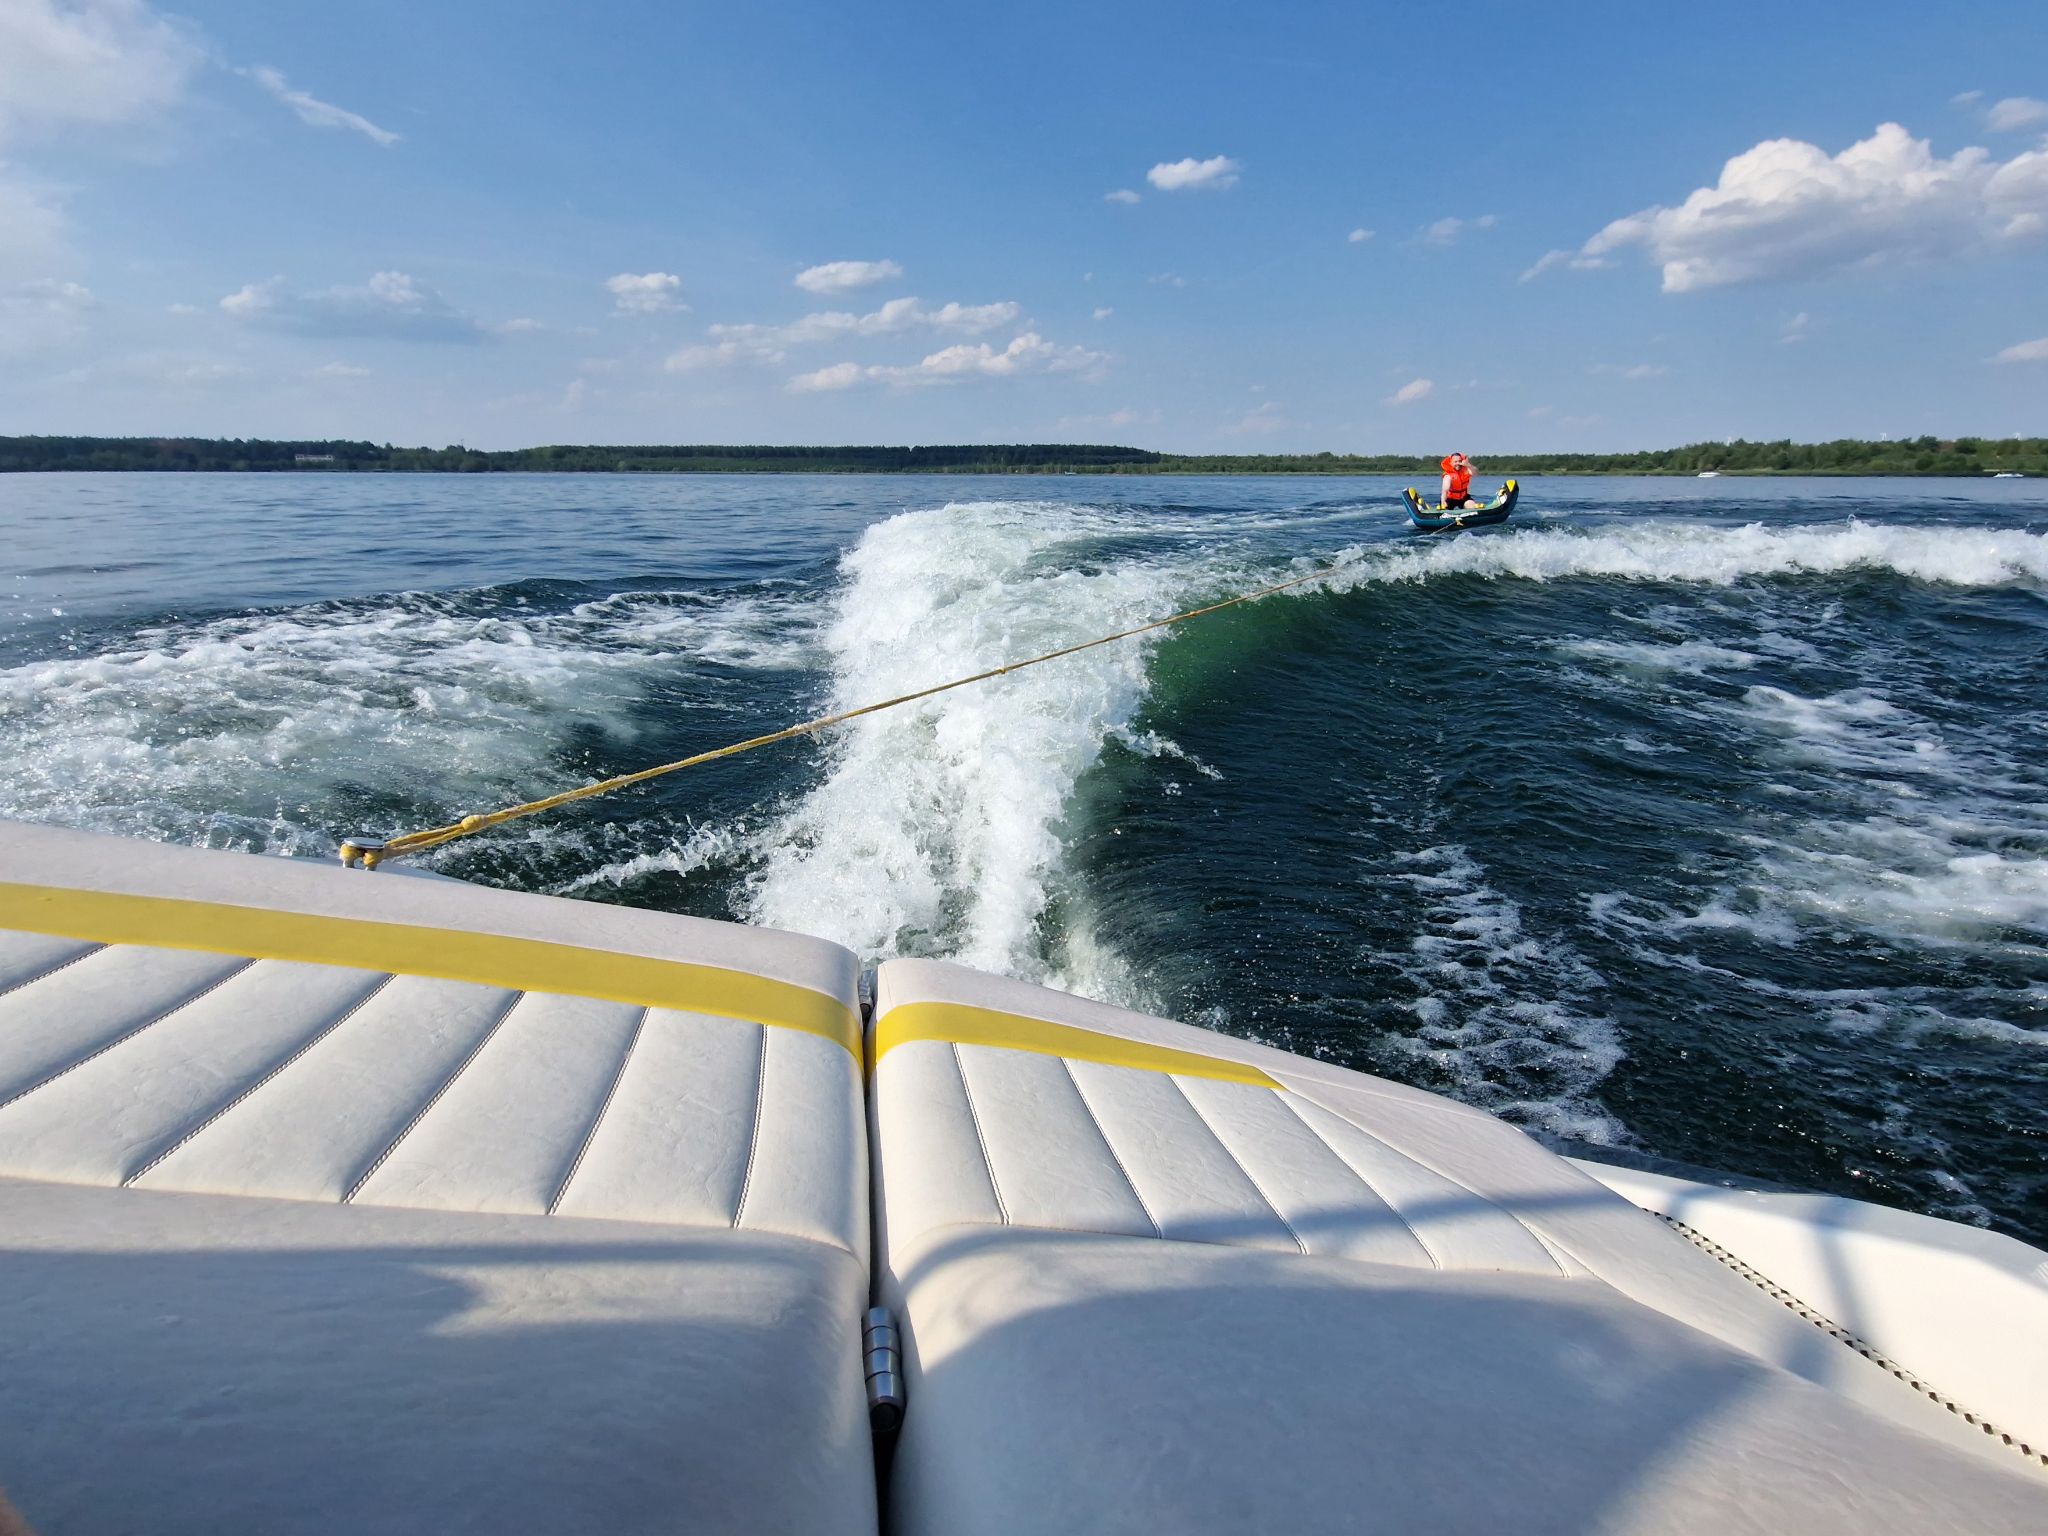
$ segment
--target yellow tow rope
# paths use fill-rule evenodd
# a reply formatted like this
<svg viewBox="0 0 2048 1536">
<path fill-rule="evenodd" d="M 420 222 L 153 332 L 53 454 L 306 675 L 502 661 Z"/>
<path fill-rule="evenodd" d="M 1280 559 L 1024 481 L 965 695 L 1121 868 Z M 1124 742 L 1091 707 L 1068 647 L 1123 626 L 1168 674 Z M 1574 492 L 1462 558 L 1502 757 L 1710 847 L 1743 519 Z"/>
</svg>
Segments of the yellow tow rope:
<svg viewBox="0 0 2048 1536">
<path fill-rule="evenodd" d="M 374 869 L 386 859 L 427 851 L 500 824 L 622 789 L 682 770 L 816 732 L 841 723 L 1213 613 L 1328 576 L 1340 567 L 1332 564 L 1310 573 L 1152 622 L 867 705 L 822 716 L 789 727 L 667 763 L 594 782 L 553 795 L 486 813 L 469 815 L 445 825 L 406 834 L 381 842 L 361 837 L 342 843 L 339 856 L 346 866 Z"/>
</svg>

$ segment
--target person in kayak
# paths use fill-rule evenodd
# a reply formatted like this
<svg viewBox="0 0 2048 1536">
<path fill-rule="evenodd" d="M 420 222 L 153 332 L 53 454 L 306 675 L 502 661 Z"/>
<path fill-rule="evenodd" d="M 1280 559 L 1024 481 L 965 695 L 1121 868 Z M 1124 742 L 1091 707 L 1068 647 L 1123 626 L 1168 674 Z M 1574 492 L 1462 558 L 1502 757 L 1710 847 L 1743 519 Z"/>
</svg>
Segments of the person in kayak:
<svg viewBox="0 0 2048 1536">
<path fill-rule="evenodd" d="M 1470 487 L 1474 467 L 1468 456 L 1461 452 L 1455 452 L 1441 461 L 1443 473 L 1441 492 L 1441 505 L 1446 510 L 1464 509 L 1470 503 Z"/>
</svg>

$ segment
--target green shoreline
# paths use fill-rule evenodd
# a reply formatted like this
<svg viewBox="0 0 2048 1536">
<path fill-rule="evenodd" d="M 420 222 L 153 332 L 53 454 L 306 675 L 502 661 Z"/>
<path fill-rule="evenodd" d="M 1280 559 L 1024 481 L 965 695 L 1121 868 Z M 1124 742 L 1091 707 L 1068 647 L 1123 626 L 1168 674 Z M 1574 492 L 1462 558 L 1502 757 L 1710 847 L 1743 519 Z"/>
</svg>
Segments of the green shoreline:
<svg viewBox="0 0 2048 1536">
<path fill-rule="evenodd" d="M 568 445 L 497 451 L 397 447 L 358 441 L 0 436 L 0 473 L 65 471 L 375 473 L 800 473 L 1249 475 L 1284 474 L 1435 476 L 1439 466 L 1435 455 L 1227 455 L 1173 454 L 1126 447 L 1076 444 L 883 447 Z M 1625 453 L 1482 454 L 1487 475 L 1657 475 L 1938 476 L 1979 478 L 2002 472 L 2048 477 L 2048 438 L 1918 438 L 1895 441 L 1838 440 L 1822 443 L 1730 441 Z"/>
</svg>

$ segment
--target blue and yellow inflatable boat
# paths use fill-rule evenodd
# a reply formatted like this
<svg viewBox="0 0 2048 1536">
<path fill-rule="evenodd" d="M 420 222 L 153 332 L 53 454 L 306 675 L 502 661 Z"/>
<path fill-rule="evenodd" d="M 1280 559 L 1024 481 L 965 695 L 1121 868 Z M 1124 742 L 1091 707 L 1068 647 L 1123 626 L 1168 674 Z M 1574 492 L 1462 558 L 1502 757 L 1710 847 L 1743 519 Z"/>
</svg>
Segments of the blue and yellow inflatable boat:
<svg viewBox="0 0 2048 1536">
<path fill-rule="evenodd" d="M 1518 496 L 1518 482 L 1510 478 L 1491 502 L 1473 505 L 1454 511 L 1424 505 L 1415 489 L 1407 488 L 1403 494 L 1409 520 L 1415 531 L 1436 532 L 1495 525 L 1506 521 L 1514 509 Z"/>
</svg>

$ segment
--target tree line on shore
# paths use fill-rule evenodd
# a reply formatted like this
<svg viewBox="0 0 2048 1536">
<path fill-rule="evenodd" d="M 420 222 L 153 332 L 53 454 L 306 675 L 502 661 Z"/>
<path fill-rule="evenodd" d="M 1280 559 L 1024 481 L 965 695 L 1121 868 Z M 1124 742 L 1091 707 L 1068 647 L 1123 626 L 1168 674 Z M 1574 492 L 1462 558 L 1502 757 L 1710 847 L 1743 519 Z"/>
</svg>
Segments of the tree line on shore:
<svg viewBox="0 0 2048 1536">
<path fill-rule="evenodd" d="M 1174 454 L 1125 447 L 1071 444 L 817 447 L 765 446 L 569 445 L 486 452 L 456 444 L 439 449 L 350 441 L 20 436 L 0 438 L 0 471 L 625 472 L 1244 474 L 1436 474 L 1435 455 L 1263 454 L 1238 455 Z M 1845 439 L 1820 443 L 1720 441 L 1638 452 L 1482 454 L 1487 473 L 1609 474 L 1984 475 L 2006 472 L 2048 476 L 2048 438 L 1922 438 L 1876 441 Z"/>
</svg>

